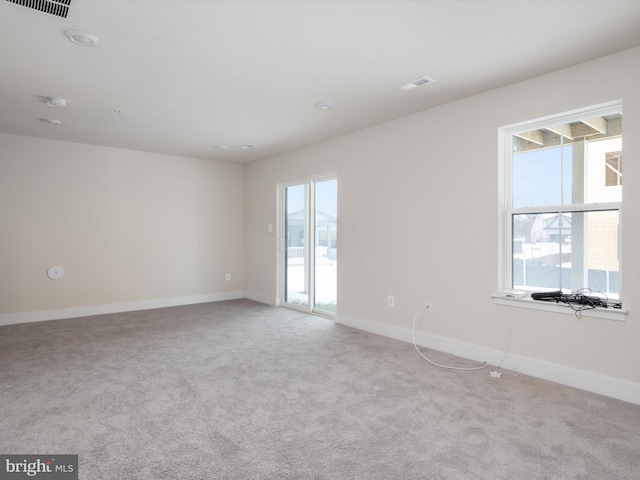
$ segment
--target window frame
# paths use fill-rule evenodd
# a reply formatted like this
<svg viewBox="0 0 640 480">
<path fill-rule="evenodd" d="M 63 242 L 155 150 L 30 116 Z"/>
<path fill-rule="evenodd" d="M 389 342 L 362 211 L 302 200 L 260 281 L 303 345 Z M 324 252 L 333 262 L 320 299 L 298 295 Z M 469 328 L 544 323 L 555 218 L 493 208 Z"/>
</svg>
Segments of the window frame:
<svg viewBox="0 0 640 480">
<path fill-rule="evenodd" d="M 498 128 L 499 162 L 499 215 L 498 224 L 499 228 L 498 251 L 498 291 L 503 293 L 494 296 L 495 303 L 546 310 L 561 311 L 574 314 L 573 310 L 562 304 L 549 304 L 532 300 L 528 294 L 539 290 L 531 289 L 522 289 L 527 295 L 521 298 L 510 298 L 504 293 L 513 289 L 513 216 L 518 214 L 537 213 L 559 213 L 609 211 L 613 210 L 618 211 L 619 223 L 618 246 L 620 254 L 620 288 L 618 301 L 622 301 L 622 228 L 622 202 L 584 203 L 580 204 L 525 207 L 513 208 L 513 169 L 512 160 L 513 138 L 516 134 L 560 124 L 575 122 L 586 118 L 610 115 L 622 112 L 622 99 L 610 102 L 504 126 Z M 596 308 L 587 315 L 620 320 L 624 320 L 626 311 L 602 308 Z"/>
</svg>

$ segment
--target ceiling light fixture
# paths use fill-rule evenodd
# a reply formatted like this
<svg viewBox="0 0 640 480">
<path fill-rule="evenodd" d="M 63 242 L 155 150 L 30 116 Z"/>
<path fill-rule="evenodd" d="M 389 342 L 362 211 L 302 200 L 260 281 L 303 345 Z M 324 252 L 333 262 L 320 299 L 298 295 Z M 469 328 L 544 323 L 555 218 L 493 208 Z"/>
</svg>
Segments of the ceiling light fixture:
<svg viewBox="0 0 640 480">
<path fill-rule="evenodd" d="M 222 150 L 227 150 L 228 148 L 227 146 L 223 145 L 218 145 L 214 146 L 215 149 Z"/>
<path fill-rule="evenodd" d="M 434 82 L 435 80 L 428 77 L 424 76 L 396 87 L 397 88 L 404 91 L 409 91 L 421 86 Z"/>
<path fill-rule="evenodd" d="M 333 104 L 329 102 L 325 101 L 321 101 L 316 104 L 316 108 L 320 109 L 321 110 L 328 110 L 332 108 L 333 106 Z"/>
<path fill-rule="evenodd" d="M 65 31 L 65 35 L 74 43 L 81 46 L 92 46 L 98 43 L 99 39 L 95 36 L 89 33 L 75 30 L 69 30 Z"/>
<path fill-rule="evenodd" d="M 66 108 L 67 104 L 67 100 L 62 98 L 52 97 L 46 102 L 47 106 L 58 108 Z"/>
<path fill-rule="evenodd" d="M 61 121 L 56 119 L 42 118 L 43 119 L 39 119 L 39 121 L 47 125 L 54 126 L 59 125 L 62 123 Z"/>
<path fill-rule="evenodd" d="M 241 146 L 238 148 L 245 150 L 250 149 L 255 147 L 255 145 L 253 144 L 245 144 Z"/>
</svg>

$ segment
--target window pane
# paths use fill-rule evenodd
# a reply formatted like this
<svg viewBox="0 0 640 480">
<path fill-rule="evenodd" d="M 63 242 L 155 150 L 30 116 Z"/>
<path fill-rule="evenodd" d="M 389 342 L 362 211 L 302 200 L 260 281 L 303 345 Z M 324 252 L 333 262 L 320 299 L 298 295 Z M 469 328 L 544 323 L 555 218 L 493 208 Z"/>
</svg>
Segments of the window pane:
<svg viewBox="0 0 640 480">
<path fill-rule="evenodd" d="M 568 293 L 588 287 L 591 291 L 604 293 L 611 299 L 619 299 L 619 249 L 618 245 L 619 211 L 602 211 L 544 214 L 525 214 L 513 215 L 513 239 L 512 268 L 513 288 L 521 288 L 537 290 L 562 290 Z"/>
<path fill-rule="evenodd" d="M 620 113 L 606 116 L 586 118 L 580 121 L 557 125 L 550 125 L 533 130 L 512 135 L 512 208 L 556 205 L 570 205 L 611 202 L 621 202 L 622 168 L 622 117 Z"/>
<path fill-rule="evenodd" d="M 515 208 L 535 206 L 543 206 L 567 204 L 571 204 L 572 186 L 572 146 L 568 146 L 529 150 L 513 153 L 513 204 Z"/>
<path fill-rule="evenodd" d="M 571 245 L 571 260 L 568 266 L 571 270 L 571 280 L 570 289 L 574 291 L 584 288 L 589 288 L 595 292 L 603 292 L 610 298 L 620 298 L 620 268 L 618 244 L 619 216 L 618 211 L 606 211 L 604 212 L 594 212 L 574 213 L 570 239 Z"/>
<path fill-rule="evenodd" d="M 563 234 L 567 236 L 570 232 L 557 225 L 558 218 L 540 214 L 525 214 L 521 215 L 513 215 L 513 249 L 512 268 L 513 288 L 523 288 L 533 290 L 557 290 L 561 288 L 560 267 L 566 253 L 560 238 Z"/>
</svg>

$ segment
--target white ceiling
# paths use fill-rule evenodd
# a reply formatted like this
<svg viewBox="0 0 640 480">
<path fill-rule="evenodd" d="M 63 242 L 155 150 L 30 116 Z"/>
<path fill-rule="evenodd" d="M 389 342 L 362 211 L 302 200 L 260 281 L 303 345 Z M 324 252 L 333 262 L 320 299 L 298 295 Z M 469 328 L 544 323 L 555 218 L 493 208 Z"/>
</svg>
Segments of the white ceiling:
<svg viewBox="0 0 640 480">
<path fill-rule="evenodd" d="M 324 140 L 464 97 L 632 47 L 640 45 L 640 1 L 305 1 L 75 0 L 70 22 L 0 1 L 0 132 L 226 161 L 246 162 Z M 95 47 L 81 47 L 70 42 L 63 32 L 72 29 L 90 32 L 101 39 Z M 407 93 L 395 86 L 425 75 L 437 81 Z M 69 103 L 65 110 L 46 106 L 46 97 L 64 97 Z M 62 120 L 60 126 L 48 126 L 38 121 L 42 117 Z M 314 107 L 320 101 L 331 101 L 335 107 L 322 111 Z M 245 151 L 237 147 L 249 143 L 256 147 Z M 215 149 L 216 144 L 230 147 L 224 151 Z"/>
</svg>

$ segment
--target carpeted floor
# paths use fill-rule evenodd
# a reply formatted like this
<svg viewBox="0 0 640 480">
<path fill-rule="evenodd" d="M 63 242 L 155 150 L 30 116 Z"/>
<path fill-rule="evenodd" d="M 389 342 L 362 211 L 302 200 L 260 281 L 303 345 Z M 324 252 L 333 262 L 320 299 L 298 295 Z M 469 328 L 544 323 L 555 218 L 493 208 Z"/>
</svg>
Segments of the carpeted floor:
<svg viewBox="0 0 640 480">
<path fill-rule="evenodd" d="M 0 327 L 0 454 L 79 454 L 79 479 L 91 480 L 224 479 L 488 479 L 636 479 L 640 477 L 640 406 L 519 375 L 492 379 L 487 371 L 463 372 L 439 369 L 426 363 L 409 344 L 350 329 L 323 318 L 242 300 Z M 445 354 L 428 352 L 433 359 L 446 362 L 457 361 Z"/>
</svg>

